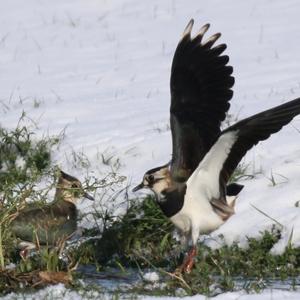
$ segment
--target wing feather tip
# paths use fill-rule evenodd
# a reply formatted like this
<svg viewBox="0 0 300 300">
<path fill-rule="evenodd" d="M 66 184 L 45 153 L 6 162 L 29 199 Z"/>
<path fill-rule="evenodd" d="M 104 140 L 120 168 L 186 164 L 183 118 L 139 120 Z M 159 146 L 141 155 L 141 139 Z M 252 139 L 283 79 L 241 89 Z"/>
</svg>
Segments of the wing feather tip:
<svg viewBox="0 0 300 300">
<path fill-rule="evenodd" d="M 216 41 L 221 37 L 221 33 L 216 33 L 214 34 L 205 41 L 202 45 L 202 47 L 209 47 L 209 48 L 213 46 Z"/>
<path fill-rule="evenodd" d="M 190 35 L 194 24 L 194 19 L 191 19 L 184 30 L 183 35 L 183 37 L 187 35 Z"/>
<path fill-rule="evenodd" d="M 210 24 L 208 23 L 204 25 L 203 25 L 200 29 L 195 37 L 195 38 L 198 37 L 203 37 L 206 32 L 207 32 L 210 27 Z"/>
</svg>

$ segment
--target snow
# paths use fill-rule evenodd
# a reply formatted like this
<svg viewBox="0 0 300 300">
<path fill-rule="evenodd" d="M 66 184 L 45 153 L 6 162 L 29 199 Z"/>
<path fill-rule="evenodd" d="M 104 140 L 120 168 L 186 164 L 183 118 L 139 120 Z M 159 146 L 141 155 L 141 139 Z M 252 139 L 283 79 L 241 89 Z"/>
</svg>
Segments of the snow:
<svg viewBox="0 0 300 300">
<path fill-rule="evenodd" d="M 68 289 L 62 284 L 57 284 L 59 285 L 50 286 L 38 291 L 34 294 L 21 294 L 11 293 L 1 298 L 1 299 L 6 300 L 12 300 L 10 299 L 18 300 L 25 299 L 29 300 L 40 299 L 73 300 L 90 299 L 111 299 L 113 295 L 106 295 L 100 292 L 93 290 L 81 292 L 75 291 Z M 245 292 L 230 292 L 222 294 L 210 299 L 223 300 L 281 300 L 285 299 L 292 300 L 299 300 L 299 292 L 283 291 L 273 289 L 275 290 L 265 290 L 258 294 L 248 294 Z M 162 299 L 166 300 L 171 299 L 175 299 L 172 297 L 136 296 L 137 299 L 149 300 Z M 205 296 L 201 295 L 196 295 L 183 298 L 186 300 L 205 300 L 209 299 Z M 122 299 L 128 299 L 129 297 L 125 295 L 124 296 L 115 294 L 114 296 L 120 297 Z"/>
<path fill-rule="evenodd" d="M 144 274 L 143 275 L 143 279 L 146 281 L 151 282 L 155 282 L 159 281 L 160 278 L 158 273 L 156 272 L 148 272 Z"/>
<path fill-rule="evenodd" d="M 171 138 L 168 124 L 170 67 L 174 50 L 186 25 L 191 18 L 195 18 L 194 33 L 205 23 L 211 23 L 209 34 L 222 31 L 220 42 L 228 43 L 226 54 L 230 55 L 230 62 L 234 67 L 236 82 L 230 112 L 234 118 L 239 119 L 298 97 L 300 93 L 300 43 L 299 18 L 300 2 L 295 0 L 206 1 L 158 0 L 145 1 L 133 0 L 26 0 L 12 0 L 1 3 L 0 15 L 0 106 L 1 126 L 14 129 L 23 111 L 27 112 L 26 122 L 32 124 L 31 119 L 37 124 L 39 136 L 64 133 L 64 140 L 55 154 L 55 161 L 66 171 L 80 178 L 84 177 L 79 168 L 74 167 L 72 159 L 73 152 L 82 153 L 90 162 L 89 170 L 95 174 L 106 174 L 112 168 L 102 163 L 101 154 L 111 157 L 119 174 L 127 176 L 127 182 L 133 185 L 139 183 L 145 171 L 168 162 L 171 155 Z M 272 248 L 272 253 L 282 253 L 290 238 L 293 246 L 300 247 L 300 209 L 294 205 L 300 198 L 300 117 L 298 116 L 287 126 L 268 140 L 258 145 L 246 155 L 243 163 L 249 165 L 247 172 L 256 178 L 241 181 L 245 186 L 236 204 L 236 214 L 210 236 L 215 243 L 238 241 L 242 247 L 247 245 L 246 236 L 259 237 L 263 231 L 272 227 L 275 219 L 283 229 L 282 239 Z M 288 292 L 274 292 L 271 299 L 283 299 Z M 247 299 L 248 295 L 229 294 L 228 299 Z M 221 233 L 225 237 L 223 242 L 217 238 Z M 261 295 L 255 295 L 253 299 L 263 299 Z M 288 294 L 290 300 L 295 294 Z M 272 175 L 276 183 L 272 185 Z M 83 203 L 81 210 L 87 209 Z M 260 213 L 259 209 L 270 217 Z"/>
<path fill-rule="evenodd" d="M 29 294 L 21 294 L 11 293 L 3 297 L 1 297 L 1 299 L 6 300 L 12 299 L 16 300 L 21 299 L 33 299 L 31 300 L 38 299 L 67 299 L 77 300 L 86 299 L 96 299 L 101 297 L 101 299 L 107 299 L 109 298 L 104 296 L 106 295 L 102 295 L 98 292 L 93 290 L 89 291 L 79 292 L 68 289 L 62 284 L 58 284 L 53 286 L 49 286 L 31 295 Z"/>
</svg>

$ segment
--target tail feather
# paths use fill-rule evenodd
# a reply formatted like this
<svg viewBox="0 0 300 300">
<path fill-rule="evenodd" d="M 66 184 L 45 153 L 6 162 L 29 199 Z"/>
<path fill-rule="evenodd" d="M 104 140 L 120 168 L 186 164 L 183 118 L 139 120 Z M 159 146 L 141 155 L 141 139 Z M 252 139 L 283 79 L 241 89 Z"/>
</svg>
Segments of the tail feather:
<svg viewBox="0 0 300 300">
<path fill-rule="evenodd" d="M 227 186 L 226 191 L 226 195 L 229 196 L 237 196 L 244 187 L 244 185 L 241 185 L 236 183 L 232 183 L 228 185 Z"/>
</svg>

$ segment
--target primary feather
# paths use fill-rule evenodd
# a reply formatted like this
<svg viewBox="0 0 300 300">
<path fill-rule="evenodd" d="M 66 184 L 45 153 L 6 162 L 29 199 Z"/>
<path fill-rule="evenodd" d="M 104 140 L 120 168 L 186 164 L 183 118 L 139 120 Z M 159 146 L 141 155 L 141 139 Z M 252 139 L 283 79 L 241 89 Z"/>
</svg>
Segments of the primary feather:
<svg viewBox="0 0 300 300">
<path fill-rule="evenodd" d="M 230 106 L 229 102 L 232 97 L 233 93 L 231 89 L 234 83 L 234 79 L 232 76 L 233 68 L 227 65 L 229 58 L 227 55 L 222 55 L 226 48 L 226 44 L 221 44 L 217 46 L 213 47 L 214 44 L 221 35 L 218 33 L 203 41 L 204 35 L 209 28 L 209 24 L 203 26 L 198 33 L 192 39 L 191 32 L 194 23 L 192 19 L 187 26 L 179 43 L 175 52 L 172 64 L 170 85 L 171 93 L 170 119 L 172 135 L 172 150 L 173 156 L 171 164 L 171 174 L 173 179 L 179 181 L 186 181 L 214 142 L 220 132 L 220 124 L 225 119 L 226 113 Z"/>
</svg>

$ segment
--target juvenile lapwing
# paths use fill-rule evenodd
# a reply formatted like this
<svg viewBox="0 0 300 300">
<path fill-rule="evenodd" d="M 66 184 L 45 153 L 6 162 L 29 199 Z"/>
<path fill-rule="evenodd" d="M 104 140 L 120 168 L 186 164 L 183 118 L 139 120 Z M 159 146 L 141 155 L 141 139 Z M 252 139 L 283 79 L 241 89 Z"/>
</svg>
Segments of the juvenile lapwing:
<svg viewBox="0 0 300 300">
<path fill-rule="evenodd" d="M 77 211 L 76 207 L 77 201 L 81 198 L 86 198 L 94 201 L 94 198 L 85 192 L 80 181 L 76 178 L 61 171 L 58 181 L 54 198 L 54 201 L 49 204 L 43 206 L 31 204 L 27 209 L 21 210 L 15 219 L 11 222 L 11 228 L 16 237 L 20 240 L 19 247 L 22 249 L 21 254 L 25 255 L 28 249 L 35 248 L 36 245 L 45 245 L 54 246 L 58 242 L 71 236 L 77 230 Z"/>
<path fill-rule="evenodd" d="M 226 49 L 225 45 L 211 47 L 221 34 L 216 34 L 202 43 L 203 34 L 209 29 L 206 24 L 195 37 L 191 39 L 192 20 L 188 25 L 176 50 L 173 60 L 171 78 L 171 124 L 173 147 L 173 156 L 171 162 L 161 167 L 152 169 L 145 173 L 142 183 L 135 187 L 133 192 L 143 188 L 150 188 L 155 194 L 157 203 L 165 214 L 181 232 L 185 242 L 192 242 L 192 247 L 179 270 L 186 272 L 190 272 L 193 266 L 197 242 L 200 233 L 209 233 L 215 230 L 227 220 L 234 212 L 234 202 L 227 201 L 226 196 L 230 194 L 237 195 L 242 187 L 238 185 L 226 186 L 231 175 L 246 152 L 260 141 L 267 139 L 270 135 L 278 131 L 300 113 L 300 99 L 294 100 L 243 120 L 221 132 L 219 128 L 229 106 L 228 102 L 232 96 L 231 88 L 233 84 L 232 68 L 226 65 L 228 61 L 228 56 L 219 56 Z"/>
</svg>

